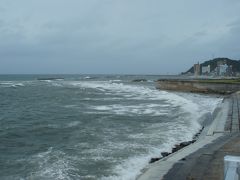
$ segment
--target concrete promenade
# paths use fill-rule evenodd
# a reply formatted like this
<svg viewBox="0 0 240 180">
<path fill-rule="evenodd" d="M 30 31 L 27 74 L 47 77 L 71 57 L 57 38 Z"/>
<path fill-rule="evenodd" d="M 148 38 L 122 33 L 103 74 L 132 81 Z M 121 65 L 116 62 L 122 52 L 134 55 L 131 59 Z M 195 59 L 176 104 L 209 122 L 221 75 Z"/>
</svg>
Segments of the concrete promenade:
<svg viewBox="0 0 240 180">
<path fill-rule="evenodd" d="M 215 180 L 219 180 L 223 179 L 224 167 L 224 163 L 223 159 L 225 155 L 235 155 L 240 156 L 240 135 L 239 131 L 240 95 L 239 93 L 235 93 L 225 100 L 221 105 L 221 107 L 216 110 L 214 119 L 206 125 L 199 138 L 196 142 L 160 160 L 155 163 L 151 164 L 143 170 L 143 174 L 137 178 L 140 180 L 157 180 L 161 179 L 170 180 L 183 180 L 187 179 L 192 180 Z"/>
</svg>

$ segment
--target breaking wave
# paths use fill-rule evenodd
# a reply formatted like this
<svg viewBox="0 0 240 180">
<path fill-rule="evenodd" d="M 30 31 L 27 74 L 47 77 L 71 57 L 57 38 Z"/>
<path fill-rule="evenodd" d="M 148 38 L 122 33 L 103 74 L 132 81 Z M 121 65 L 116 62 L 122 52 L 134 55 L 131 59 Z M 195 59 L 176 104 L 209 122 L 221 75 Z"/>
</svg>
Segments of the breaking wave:
<svg viewBox="0 0 240 180">
<path fill-rule="evenodd" d="M 58 150 L 54 150 L 51 146 L 47 151 L 40 153 L 37 154 L 33 156 L 28 159 L 28 163 L 29 163 L 34 167 L 35 171 L 30 173 L 28 176 L 29 179 L 50 179 L 69 180 L 75 178 L 80 178 L 80 176 L 78 176 L 75 172 L 73 177 L 70 176 L 71 172 L 77 171 L 77 169 L 73 166 L 72 161 L 73 163 L 72 157 L 68 156 L 63 152 Z"/>
<path fill-rule="evenodd" d="M 12 87 L 16 88 L 17 87 L 21 87 L 26 86 L 22 83 L 18 82 L 0 82 L 0 87 L 4 87 L 7 88 Z"/>
</svg>

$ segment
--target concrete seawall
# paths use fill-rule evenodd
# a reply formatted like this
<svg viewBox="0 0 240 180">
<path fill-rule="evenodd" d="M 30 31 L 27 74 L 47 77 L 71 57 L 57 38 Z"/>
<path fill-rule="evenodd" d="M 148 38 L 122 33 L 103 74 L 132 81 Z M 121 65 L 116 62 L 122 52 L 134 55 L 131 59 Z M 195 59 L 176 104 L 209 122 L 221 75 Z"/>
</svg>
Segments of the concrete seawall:
<svg viewBox="0 0 240 180">
<path fill-rule="evenodd" d="M 177 79 L 169 80 L 162 79 L 164 80 L 158 80 L 156 83 L 156 88 L 159 89 L 163 90 L 180 91 L 190 92 L 207 93 L 227 94 L 230 94 L 236 92 L 240 90 L 240 83 L 234 83 L 216 82 L 212 82 L 205 80 L 179 80 Z"/>
<path fill-rule="evenodd" d="M 239 131 L 240 105 L 240 93 L 236 93 L 225 99 L 222 103 L 219 110 L 217 111 L 213 120 L 205 127 L 200 136 L 198 140 L 194 143 L 150 165 L 142 170 L 142 174 L 136 179 L 141 180 L 154 180 L 165 179 L 169 180 L 198 179 L 223 179 L 223 158 L 225 154 L 232 155 L 240 155 L 240 135 Z"/>
</svg>

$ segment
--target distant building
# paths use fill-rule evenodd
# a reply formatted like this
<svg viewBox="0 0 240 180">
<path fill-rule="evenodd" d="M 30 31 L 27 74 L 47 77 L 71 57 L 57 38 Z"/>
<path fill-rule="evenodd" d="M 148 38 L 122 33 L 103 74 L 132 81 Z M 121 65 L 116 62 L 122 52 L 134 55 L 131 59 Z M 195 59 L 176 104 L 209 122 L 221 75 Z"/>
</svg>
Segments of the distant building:
<svg viewBox="0 0 240 180">
<path fill-rule="evenodd" d="M 226 75 L 228 66 L 225 64 L 221 65 L 219 65 L 218 68 L 218 75 L 221 76 L 225 76 Z"/>
<path fill-rule="evenodd" d="M 210 74 L 211 70 L 210 72 L 210 65 L 206 66 L 202 66 L 202 73 L 203 75 L 207 75 Z"/>
<path fill-rule="evenodd" d="M 194 64 L 194 74 L 195 76 L 199 76 L 200 74 L 200 64 L 198 63 L 199 64 Z"/>
<path fill-rule="evenodd" d="M 231 71 L 231 67 L 230 69 L 229 66 L 227 64 L 226 65 L 224 61 L 219 61 L 218 63 L 217 61 L 217 66 L 213 71 L 212 70 L 210 74 L 216 76 L 228 76 L 228 71 L 232 72 Z"/>
<path fill-rule="evenodd" d="M 222 61 L 218 61 L 217 64 L 217 69 L 216 67 L 217 71 L 217 75 L 220 76 L 227 76 L 228 74 L 229 68 L 231 72 L 232 67 L 231 69 L 227 64 L 226 60 L 220 60 Z"/>
<path fill-rule="evenodd" d="M 229 76 L 233 76 L 234 75 L 232 65 L 228 66 L 228 67 L 226 71 L 226 75 Z"/>
</svg>

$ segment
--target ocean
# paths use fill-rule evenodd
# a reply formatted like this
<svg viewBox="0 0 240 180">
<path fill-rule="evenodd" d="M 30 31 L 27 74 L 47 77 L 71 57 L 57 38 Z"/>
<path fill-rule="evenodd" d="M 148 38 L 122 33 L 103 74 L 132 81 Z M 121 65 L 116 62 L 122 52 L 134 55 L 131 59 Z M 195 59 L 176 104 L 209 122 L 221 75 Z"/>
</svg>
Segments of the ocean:
<svg viewBox="0 0 240 180">
<path fill-rule="evenodd" d="M 204 118 L 210 115 L 223 99 L 215 95 L 209 95 L 173 92 L 162 91 L 155 88 L 155 81 L 160 78 L 167 78 L 163 76 L 100 75 L 0 75 L 0 180 L 76 180 L 80 179 L 87 180 L 133 180 L 148 163 L 152 157 L 159 157 L 163 151 L 171 151 L 172 147 L 179 142 L 192 140 L 193 136 L 201 129 Z M 143 82 L 133 82 L 134 79 L 147 79 Z M 43 79 L 49 77 L 59 77 L 59 79 Z"/>
</svg>

